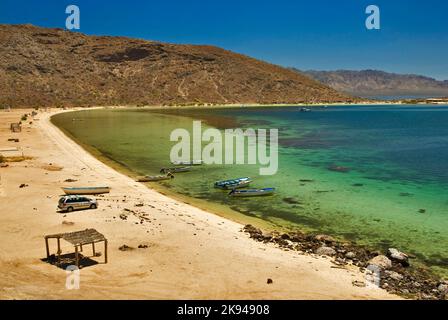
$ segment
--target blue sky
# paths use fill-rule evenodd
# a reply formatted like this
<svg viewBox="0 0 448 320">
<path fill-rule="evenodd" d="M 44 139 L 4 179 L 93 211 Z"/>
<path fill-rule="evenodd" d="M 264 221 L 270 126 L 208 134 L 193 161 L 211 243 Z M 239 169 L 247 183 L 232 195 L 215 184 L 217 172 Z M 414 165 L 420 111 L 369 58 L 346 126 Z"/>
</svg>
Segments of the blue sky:
<svg viewBox="0 0 448 320">
<path fill-rule="evenodd" d="M 173 0 L 155 1 L 151 0 L 117 1 L 93 0 L 49 1 L 0 0 L 0 23 L 17 24 L 28 23 L 48 27 L 65 27 L 65 7 L 70 4 L 79 5 L 81 12 L 81 32 L 88 34 L 109 35 L 119 35 L 177 43 L 210 44 L 215 45 L 284 66 L 292 66 L 301 69 L 333 70 L 338 69 L 378 69 L 400 73 L 415 73 L 448 80 L 448 1 L 440 0 L 289 0 L 227 0 L 223 1 L 205 0 L 191 0 L 187 1 Z M 381 13 L 381 30 L 367 30 L 365 26 L 365 8 L 372 3 L 380 7 Z"/>
</svg>

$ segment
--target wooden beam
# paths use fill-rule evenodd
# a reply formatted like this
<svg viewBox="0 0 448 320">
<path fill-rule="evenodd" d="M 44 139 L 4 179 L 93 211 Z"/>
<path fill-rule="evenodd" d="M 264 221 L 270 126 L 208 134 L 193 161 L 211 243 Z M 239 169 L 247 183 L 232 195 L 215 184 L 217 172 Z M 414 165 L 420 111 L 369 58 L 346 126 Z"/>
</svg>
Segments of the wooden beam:
<svg viewBox="0 0 448 320">
<path fill-rule="evenodd" d="M 105 257 L 105 264 L 109 263 L 108 262 L 108 256 L 107 251 L 108 243 L 107 239 L 105 240 L 104 241 Z"/>
<path fill-rule="evenodd" d="M 46 236 L 45 238 L 46 250 L 47 258 L 48 260 L 50 256 L 49 247 L 48 239 Z"/>
<path fill-rule="evenodd" d="M 75 245 L 75 262 L 77 267 L 79 268 L 79 257 L 78 250 L 78 246 Z"/>
<path fill-rule="evenodd" d="M 95 247 L 95 242 L 92 242 L 92 248 L 93 256 L 95 257 L 96 256 Z"/>
<path fill-rule="evenodd" d="M 60 238 L 57 238 L 57 260 L 59 264 L 60 260 L 60 256 L 62 251 L 61 252 L 60 243 Z"/>
</svg>

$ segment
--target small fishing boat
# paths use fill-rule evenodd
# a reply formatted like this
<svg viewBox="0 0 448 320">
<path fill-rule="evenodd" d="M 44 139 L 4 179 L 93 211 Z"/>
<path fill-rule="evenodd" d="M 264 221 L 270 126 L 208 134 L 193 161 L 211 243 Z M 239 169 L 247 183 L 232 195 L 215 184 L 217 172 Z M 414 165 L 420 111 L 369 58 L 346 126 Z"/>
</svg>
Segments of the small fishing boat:
<svg viewBox="0 0 448 320">
<path fill-rule="evenodd" d="M 252 181 L 249 177 L 243 177 L 245 178 L 232 179 L 230 180 L 218 181 L 214 183 L 215 188 L 226 189 L 224 190 L 232 189 L 241 188 L 249 185 Z"/>
<path fill-rule="evenodd" d="M 303 107 L 303 108 L 300 109 L 300 112 L 311 112 L 311 109 Z"/>
<path fill-rule="evenodd" d="M 160 173 L 164 174 L 173 173 L 180 173 L 187 172 L 191 171 L 191 167 L 175 167 L 171 168 L 162 168 L 160 171 Z"/>
<path fill-rule="evenodd" d="M 175 178 L 173 177 L 175 176 L 170 173 L 169 173 L 165 175 L 147 176 L 142 176 L 137 178 L 137 182 L 154 182 L 168 180 Z"/>
<path fill-rule="evenodd" d="M 111 189 L 110 187 L 64 187 L 62 188 L 65 194 L 70 195 L 93 195 L 109 193 Z"/>
<path fill-rule="evenodd" d="M 192 161 L 173 161 L 172 164 L 178 166 L 197 166 L 205 164 L 203 160 L 194 160 Z"/>
<path fill-rule="evenodd" d="M 234 197 L 247 197 L 262 196 L 266 196 L 271 195 L 275 193 L 275 188 L 265 188 L 261 189 L 253 189 L 235 190 L 237 189 L 232 190 L 229 194 L 229 196 Z"/>
</svg>

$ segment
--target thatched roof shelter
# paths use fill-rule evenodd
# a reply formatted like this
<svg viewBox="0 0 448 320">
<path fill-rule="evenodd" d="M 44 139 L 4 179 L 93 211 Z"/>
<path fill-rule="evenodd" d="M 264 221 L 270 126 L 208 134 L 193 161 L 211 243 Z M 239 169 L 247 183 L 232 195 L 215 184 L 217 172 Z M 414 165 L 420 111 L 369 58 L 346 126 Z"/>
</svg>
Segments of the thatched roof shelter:
<svg viewBox="0 0 448 320">
<path fill-rule="evenodd" d="M 104 235 L 100 233 L 94 229 L 85 229 L 87 230 L 73 232 L 69 233 L 63 233 L 45 236 L 47 259 L 50 257 L 49 243 L 49 239 L 56 239 L 58 248 L 57 252 L 58 262 L 61 254 L 60 240 L 62 239 L 72 244 L 75 248 L 75 254 L 76 266 L 79 267 L 79 252 L 83 252 L 83 246 L 91 244 L 92 246 L 93 255 L 96 256 L 95 247 L 95 243 L 104 242 L 105 255 L 105 259 L 104 263 L 107 263 L 107 244 L 108 242 Z"/>
</svg>

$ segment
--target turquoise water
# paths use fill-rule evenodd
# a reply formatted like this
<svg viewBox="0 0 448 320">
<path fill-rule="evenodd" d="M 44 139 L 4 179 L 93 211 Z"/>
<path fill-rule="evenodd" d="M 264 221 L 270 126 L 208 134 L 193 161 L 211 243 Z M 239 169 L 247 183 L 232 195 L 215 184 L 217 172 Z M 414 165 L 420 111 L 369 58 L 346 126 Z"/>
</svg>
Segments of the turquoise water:
<svg viewBox="0 0 448 320">
<path fill-rule="evenodd" d="M 299 107 L 275 108 L 152 111 L 139 109 L 119 110 L 95 110 L 56 115 L 52 120 L 80 141 L 93 147 L 138 174 L 155 174 L 163 167 L 169 165 L 169 152 L 175 143 L 169 141 L 170 132 L 176 128 L 192 129 L 192 119 L 204 120 L 204 127 L 231 128 L 279 128 L 279 169 L 277 175 L 260 177 L 257 165 L 212 165 L 197 167 L 191 172 L 177 175 L 175 179 L 162 185 L 184 195 L 225 205 L 247 216 L 258 217 L 274 224 L 309 231 L 327 233 L 379 248 L 394 246 L 411 253 L 438 272 L 448 274 L 448 196 L 446 192 L 448 184 L 448 108 L 421 106 L 394 107 L 388 106 L 342 106 L 316 109 L 309 113 L 299 112 Z M 277 187 L 278 194 L 268 198 L 246 199 L 230 199 L 226 193 L 212 188 L 213 181 L 249 175 L 254 179 L 254 187 Z M 347 168 L 342 172 L 330 170 L 336 166 Z M 284 201 L 291 197 L 295 201 Z"/>
</svg>

